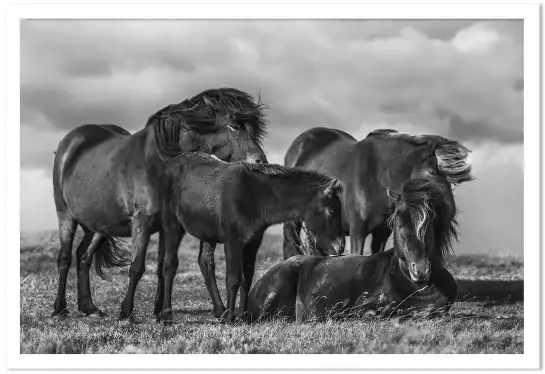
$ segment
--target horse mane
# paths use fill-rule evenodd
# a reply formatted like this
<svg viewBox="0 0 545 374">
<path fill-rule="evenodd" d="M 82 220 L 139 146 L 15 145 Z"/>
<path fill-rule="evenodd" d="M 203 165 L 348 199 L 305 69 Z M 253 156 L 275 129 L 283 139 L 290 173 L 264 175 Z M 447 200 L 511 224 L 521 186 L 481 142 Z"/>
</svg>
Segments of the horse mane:
<svg viewBox="0 0 545 374">
<path fill-rule="evenodd" d="M 302 184 L 314 188 L 328 187 L 335 179 L 326 174 L 311 170 L 295 167 L 289 167 L 276 164 L 256 164 L 243 162 L 239 162 L 245 170 L 252 172 L 258 172 L 267 176 L 280 178 L 288 181 L 294 184 Z"/>
<path fill-rule="evenodd" d="M 232 88 L 219 88 L 206 90 L 191 98 L 176 104 L 169 105 L 152 115 L 148 120 L 145 127 L 153 126 L 159 153 L 169 158 L 174 157 L 182 152 L 179 144 L 181 130 L 191 131 L 201 135 L 218 132 L 233 123 L 237 124 L 248 132 L 254 141 L 261 144 L 266 134 L 267 123 L 264 112 L 267 107 L 261 100 L 260 95 L 256 101 L 248 93 Z"/>
<path fill-rule="evenodd" d="M 430 222 L 433 222 L 433 227 L 435 239 L 435 254 L 438 260 L 443 264 L 447 255 L 453 252 L 452 247 L 453 241 L 458 241 L 458 223 L 456 219 L 457 208 L 450 203 L 448 186 L 436 181 L 427 179 L 420 178 L 418 179 L 410 179 L 404 185 L 401 194 L 402 201 L 405 203 L 409 210 L 417 239 L 423 242 Z M 389 219 L 389 223 L 392 224 L 395 213 Z"/>
<path fill-rule="evenodd" d="M 471 174 L 472 169 L 471 165 L 467 162 L 467 158 L 471 150 L 461 144 L 457 141 L 452 140 L 436 135 L 411 135 L 406 133 L 402 133 L 392 129 L 378 129 L 369 133 L 366 137 L 389 138 L 394 138 L 403 140 L 415 145 L 423 145 L 429 142 L 435 145 L 434 154 L 436 156 L 439 170 L 450 184 L 456 185 L 473 180 L 474 178 Z"/>
</svg>

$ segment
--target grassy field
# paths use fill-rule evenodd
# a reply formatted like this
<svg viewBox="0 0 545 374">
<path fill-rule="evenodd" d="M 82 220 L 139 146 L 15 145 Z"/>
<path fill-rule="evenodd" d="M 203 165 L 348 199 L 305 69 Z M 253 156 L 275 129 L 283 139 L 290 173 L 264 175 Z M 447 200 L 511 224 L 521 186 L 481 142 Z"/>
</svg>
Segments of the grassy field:
<svg viewBox="0 0 545 374">
<path fill-rule="evenodd" d="M 180 253 L 180 265 L 175 282 L 173 301 L 176 324 L 166 327 L 156 323 L 152 314 L 155 289 L 156 241 L 149 248 L 146 272 L 139 285 L 135 302 L 136 326 L 117 322 L 118 310 L 128 284 L 128 269 L 116 269 L 110 272 L 112 280 L 106 281 L 91 273 L 92 294 L 95 304 L 108 314 L 103 320 L 90 320 L 77 311 L 75 288 L 76 284 L 75 267 L 69 275 L 67 300 L 70 313 L 67 318 L 50 319 L 57 283 L 56 258 L 58 248 L 57 233 L 46 233 L 21 234 L 21 307 L 20 324 L 22 353 L 523 353 L 523 261 L 521 257 L 458 256 L 451 259 L 449 267 L 459 283 L 459 299 L 448 316 L 432 320 L 380 320 L 372 318 L 352 321 L 296 324 L 278 321 L 249 326 L 244 324 L 232 326 L 222 325 L 210 315 L 211 303 L 197 264 L 198 242 L 192 238 L 184 239 Z M 279 236 L 267 235 L 264 240 L 258 256 L 256 279 L 281 259 L 281 240 Z M 220 245 L 216 253 L 218 283 L 225 301 L 225 266 L 223 249 Z"/>
</svg>

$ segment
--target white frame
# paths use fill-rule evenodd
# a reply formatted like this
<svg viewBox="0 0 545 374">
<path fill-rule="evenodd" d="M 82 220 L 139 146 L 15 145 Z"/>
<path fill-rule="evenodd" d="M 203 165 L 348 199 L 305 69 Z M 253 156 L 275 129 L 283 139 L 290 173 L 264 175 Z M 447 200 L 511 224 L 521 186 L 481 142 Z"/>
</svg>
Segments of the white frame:
<svg viewBox="0 0 545 374">
<path fill-rule="evenodd" d="M 6 342 L 9 369 L 175 369 L 251 369 L 387 369 L 447 368 L 452 369 L 480 369 L 539 368 L 540 360 L 540 296 L 540 214 L 537 208 L 540 182 L 540 130 L 539 126 L 540 82 L 539 56 L 540 46 L 539 4 L 533 4 L 274 4 L 219 4 L 192 4 L 10 4 L 7 8 L 7 31 L 6 140 L 6 155 L 10 156 L 6 164 L 6 176 L 10 176 L 10 183 L 5 183 L 6 209 L 10 216 L 6 223 L 6 249 L 6 260 L 7 327 Z M 244 18 L 273 19 L 277 18 L 300 19 L 358 18 L 407 19 L 413 18 L 478 19 L 524 19 L 524 168 L 533 172 L 524 174 L 524 295 L 524 355 L 429 355 L 424 359 L 418 355 L 342 355 L 342 359 L 335 355 L 254 355 L 216 355 L 212 358 L 207 355 L 163 355 L 160 360 L 152 355 L 132 355 L 130 359 L 122 355 L 102 355 L 99 360 L 95 355 L 44 355 L 20 354 L 20 331 L 19 320 L 20 290 L 18 286 L 20 280 L 19 253 L 14 249 L 20 247 L 19 228 L 19 193 L 20 119 L 20 31 L 19 26 L 20 20 L 29 18 L 82 19 L 146 19 L 203 18 L 207 19 Z"/>
</svg>

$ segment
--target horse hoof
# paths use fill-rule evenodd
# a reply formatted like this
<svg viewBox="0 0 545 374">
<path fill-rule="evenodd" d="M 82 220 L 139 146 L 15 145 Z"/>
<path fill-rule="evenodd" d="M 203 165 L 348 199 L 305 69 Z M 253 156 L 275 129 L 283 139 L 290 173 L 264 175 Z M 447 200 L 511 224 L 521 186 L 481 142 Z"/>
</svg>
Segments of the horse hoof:
<svg viewBox="0 0 545 374">
<path fill-rule="evenodd" d="M 123 321 L 134 322 L 134 318 L 131 313 L 129 316 L 126 312 L 122 311 L 121 311 L 118 318 L 119 321 Z"/>
<path fill-rule="evenodd" d="M 228 311 L 225 311 L 219 319 L 221 324 L 233 324 L 235 320 L 235 316 L 230 314 Z"/>
<path fill-rule="evenodd" d="M 125 326 L 133 325 L 137 325 L 141 323 L 142 322 L 138 322 L 133 318 L 135 317 L 130 316 L 130 317 L 122 319 L 119 319 L 118 322 L 121 325 L 127 325 Z"/>
<path fill-rule="evenodd" d="M 211 312 L 212 316 L 219 319 L 220 318 L 221 318 L 226 311 L 224 307 L 223 309 L 215 309 Z"/>
<path fill-rule="evenodd" d="M 247 317 L 248 312 L 245 310 L 241 309 L 237 309 L 235 315 L 235 319 L 242 319 L 246 317 Z"/>
<path fill-rule="evenodd" d="M 163 325 L 166 326 L 170 326 L 174 324 L 174 320 L 172 319 L 164 319 L 163 321 Z"/>
<path fill-rule="evenodd" d="M 102 311 L 98 309 L 96 310 L 86 314 L 86 317 L 93 319 L 101 319 L 105 317 L 106 315 L 106 313 L 102 312 Z"/>
<path fill-rule="evenodd" d="M 67 317 L 69 313 L 67 309 L 64 309 L 59 312 L 55 311 L 51 314 L 51 317 L 54 319 L 58 319 Z"/>
</svg>

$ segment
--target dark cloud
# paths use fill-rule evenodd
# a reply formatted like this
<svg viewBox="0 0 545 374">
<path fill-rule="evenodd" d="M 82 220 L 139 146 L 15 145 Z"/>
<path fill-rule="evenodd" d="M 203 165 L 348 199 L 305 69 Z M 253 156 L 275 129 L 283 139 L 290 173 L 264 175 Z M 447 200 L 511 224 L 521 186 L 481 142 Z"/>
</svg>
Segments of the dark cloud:
<svg viewBox="0 0 545 374">
<path fill-rule="evenodd" d="M 466 121 L 459 115 L 453 114 L 449 116 L 450 133 L 452 137 L 462 141 L 467 140 L 495 140 L 504 143 L 519 143 L 523 141 L 524 135 L 521 131 L 505 128 L 498 130 L 498 128 L 490 124 L 480 121 Z"/>
<path fill-rule="evenodd" d="M 524 136 L 523 131 L 519 130 L 523 123 L 516 124 L 513 128 L 499 127 L 485 121 L 475 120 L 465 120 L 461 115 L 442 108 L 435 108 L 440 118 L 446 118 L 448 122 L 448 134 L 453 138 L 463 141 L 496 141 L 502 143 L 519 143 L 523 142 Z"/>
<path fill-rule="evenodd" d="M 522 115 L 522 98 L 501 93 L 522 85 L 515 83 L 522 75 L 521 45 L 517 45 L 520 23 L 502 21 L 482 24 L 470 20 L 452 21 L 439 20 L 427 21 L 402 20 L 394 21 L 325 20 L 321 21 L 197 21 L 24 21 L 21 26 L 21 117 L 24 124 L 37 126 L 36 119 L 53 128 L 68 130 L 82 123 L 115 123 L 133 130 L 141 128 L 149 116 L 158 109 L 211 87 L 233 86 L 255 94 L 261 92 L 264 101 L 271 104 L 271 146 L 286 149 L 290 141 L 278 134 L 295 134 L 314 125 L 342 126 L 348 132 L 360 130 L 362 124 L 383 123 L 395 128 L 396 124 L 411 122 L 432 132 L 471 139 L 471 128 L 475 130 L 475 140 L 490 136 L 500 141 L 516 141 L 517 134 L 506 137 L 499 133 L 522 132 L 522 125 L 512 127 Z M 440 105 L 463 119 L 470 127 L 446 125 L 431 109 Z"/>
</svg>

